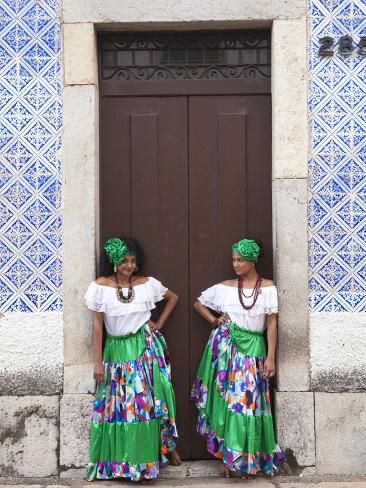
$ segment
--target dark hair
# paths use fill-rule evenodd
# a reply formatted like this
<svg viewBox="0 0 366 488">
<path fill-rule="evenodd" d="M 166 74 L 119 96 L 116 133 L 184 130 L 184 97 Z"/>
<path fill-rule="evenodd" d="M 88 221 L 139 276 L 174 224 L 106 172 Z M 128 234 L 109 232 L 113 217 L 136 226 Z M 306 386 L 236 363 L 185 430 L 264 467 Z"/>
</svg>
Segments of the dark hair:
<svg viewBox="0 0 366 488">
<path fill-rule="evenodd" d="M 259 247 L 260 249 L 258 257 L 258 260 L 264 256 L 264 248 L 262 240 L 257 238 L 252 238 L 256 243 Z"/>
<path fill-rule="evenodd" d="M 119 239 L 123 240 L 130 251 L 136 258 L 136 262 L 139 269 L 133 274 L 140 274 L 143 272 L 144 264 L 144 253 L 142 248 L 136 239 L 131 237 L 122 236 L 118 236 Z M 99 268 L 100 272 L 100 276 L 107 276 L 113 274 L 114 270 L 114 266 L 108 259 L 104 250 L 102 250 L 101 255 Z"/>
</svg>

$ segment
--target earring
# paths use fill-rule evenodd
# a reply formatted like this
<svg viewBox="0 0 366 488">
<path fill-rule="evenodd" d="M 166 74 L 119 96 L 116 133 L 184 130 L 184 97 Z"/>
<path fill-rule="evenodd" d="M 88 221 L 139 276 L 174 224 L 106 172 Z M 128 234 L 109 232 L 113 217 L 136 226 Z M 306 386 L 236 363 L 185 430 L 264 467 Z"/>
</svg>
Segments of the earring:
<svg viewBox="0 0 366 488">
<path fill-rule="evenodd" d="M 136 273 L 138 270 L 139 269 L 137 265 L 136 266 L 134 272 Z"/>
<path fill-rule="evenodd" d="M 117 267 L 115 265 L 114 267 L 114 273 L 118 272 L 117 271 Z"/>
</svg>

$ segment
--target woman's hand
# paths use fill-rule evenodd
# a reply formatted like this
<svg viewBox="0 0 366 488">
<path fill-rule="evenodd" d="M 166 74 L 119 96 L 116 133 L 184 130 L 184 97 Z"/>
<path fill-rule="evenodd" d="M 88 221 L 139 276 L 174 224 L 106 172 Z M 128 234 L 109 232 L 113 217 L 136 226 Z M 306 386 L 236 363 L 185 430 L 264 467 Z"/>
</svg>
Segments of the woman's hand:
<svg viewBox="0 0 366 488">
<path fill-rule="evenodd" d="M 161 326 L 158 322 L 154 322 L 150 320 L 148 321 L 148 325 L 151 331 L 161 330 L 160 329 L 162 328 L 162 324 Z"/>
<path fill-rule="evenodd" d="M 156 331 L 161 329 L 164 325 L 166 321 L 174 309 L 178 301 L 178 297 L 175 293 L 170 290 L 167 290 L 164 296 L 166 303 L 163 309 L 160 314 L 158 321 L 154 322 L 149 319 L 147 323 L 151 331 Z"/>
<path fill-rule="evenodd" d="M 215 328 L 216 328 L 226 323 L 230 320 L 230 317 L 226 314 L 222 314 L 222 315 L 216 318 L 212 323 L 212 327 Z"/>
<path fill-rule="evenodd" d="M 270 358 L 267 357 L 264 364 L 264 378 L 267 379 L 268 379 L 274 376 L 276 372 L 275 361 L 274 359 Z"/>
<path fill-rule="evenodd" d="M 94 364 L 94 378 L 99 385 L 103 380 L 104 378 L 104 371 L 103 362 L 101 361 L 95 361 Z"/>
</svg>

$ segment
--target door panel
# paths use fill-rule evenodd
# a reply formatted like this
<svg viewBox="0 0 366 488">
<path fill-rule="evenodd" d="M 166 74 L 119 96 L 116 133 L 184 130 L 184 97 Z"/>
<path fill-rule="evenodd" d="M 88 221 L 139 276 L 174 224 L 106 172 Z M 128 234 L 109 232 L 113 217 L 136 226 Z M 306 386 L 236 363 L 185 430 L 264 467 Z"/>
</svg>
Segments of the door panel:
<svg viewBox="0 0 366 488">
<path fill-rule="evenodd" d="M 177 421 L 181 437 L 179 448 L 185 458 L 189 457 L 188 425 L 189 421 L 188 401 L 189 381 L 189 338 L 188 265 L 188 200 L 187 105 L 186 97 L 165 98 L 102 98 L 102 112 L 101 135 L 103 148 L 101 178 L 101 242 L 114 235 L 126 234 L 136 237 L 145 250 L 145 274 L 157 277 L 179 295 L 180 301 L 164 330 L 173 362 L 173 379 L 178 405 Z"/>
<path fill-rule="evenodd" d="M 248 235 L 261 238 L 265 245 L 266 256 L 260 269 L 262 274 L 271 277 L 272 272 L 270 95 L 223 95 L 140 97 L 101 97 L 101 243 L 113 235 L 125 234 L 134 236 L 141 242 L 146 254 L 146 274 L 156 276 L 179 295 L 180 301 L 164 331 L 172 357 L 173 381 L 177 399 L 177 419 L 180 436 L 179 451 L 184 458 L 200 459 L 209 457 L 203 441 L 195 431 L 196 411 L 188 399 L 191 384 L 210 331 L 210 326 L 193 311 L 192 304 L 202 290 L 215 283 L 232 276 L 230 247 L 233 242 Z"/>
<path fill-rule="evenodd" d="M 233 277 L 231 265 L 231 244 L 245 236 L 261 237 L 269 254 L 263 268 L 267 277 L 271 277 L 272 271 L 271 251 L 272 245 L 271 210 L 270 97 L 266 96 L 204 96 L 202 97 L 190 97 L 189 106 L 189 202 L 190 214 L 189 218 L 190 234 L 190 303 L 194 302 L 202 290 L 220 281 Z M 209 325 L 190 308 L 190 378 L 192 382 L 201 356 L 210 331 Z M 190 424 L 192 434 L 191 453 L 193 458 L 208 457 L 203 441 L 194 431 L 196 412 L 192 407 Z"/>
</svg>

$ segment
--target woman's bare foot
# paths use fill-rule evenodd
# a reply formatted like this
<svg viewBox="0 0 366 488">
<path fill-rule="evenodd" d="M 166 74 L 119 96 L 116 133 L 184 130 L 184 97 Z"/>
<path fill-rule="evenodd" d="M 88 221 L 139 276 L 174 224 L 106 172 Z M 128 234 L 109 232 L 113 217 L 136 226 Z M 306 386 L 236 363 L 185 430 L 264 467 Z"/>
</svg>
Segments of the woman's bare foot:
<svg viewBox="0 0 366 488">
<path fill-rule="evenodd" d="M 181 458 L 180 457 L 176 449 L 174 449 L 170 454 L 169 459 L 169 463 L 174 466 L 178 466 L 182 464 Z"/>
<path fill-rule="evenodd" d="M 230 471 L 222 461 L 221 461 L 219 465 L 219 474 L 221 477 L 230 478 L 231 474 L 230 475 Z"/>
<path fill-rule="evenodd" d="M 241 479 L 250 480 L 255 478 L 255 475 L 247 473 L 244 472 L 243 474 L 242 472 Z"/>
<path fill-rule="evenodd" d="M 281 475 L 292 476 L 293 474 L 292 470 L 288 463 L 284 460 L 285 461 L 282 461 L 279 467 L 279 474 Z"/>
</svg>

